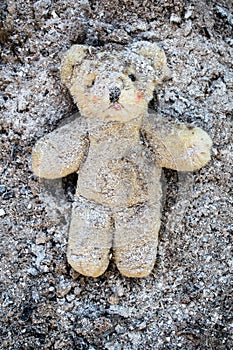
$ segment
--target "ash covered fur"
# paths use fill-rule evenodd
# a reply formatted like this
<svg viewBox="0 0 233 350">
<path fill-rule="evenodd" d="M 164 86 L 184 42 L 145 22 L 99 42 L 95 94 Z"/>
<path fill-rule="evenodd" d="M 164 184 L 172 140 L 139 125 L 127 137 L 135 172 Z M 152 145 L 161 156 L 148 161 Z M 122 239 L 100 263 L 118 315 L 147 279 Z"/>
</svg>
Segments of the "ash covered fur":
<svg viewBox="0 0 233 350">
<path fill-rule="evenodd" d="M 191 171 L 201 168 L 210 160 L 211 139 L 202 129 L 166 121 L 158 115 L 149 115 L 147 111 L 148 103 L 152 98 L 154 89 L 159 87 L 168 74 L 165 52 L 155 44 L 142 41 L 133 43 L 125 47 L 117 46 L 109 52 L 108 47 L 95 48 L 82 45 L 74 45 L 67 52 L 62 63 L 61 77 L 79 108 L 81 117 L 42 138 L 35 146 L 33 152 L 33 170 L 36 175 L 45 178 L 56 178 L 63 177 L 73 172 L 78 171 L 78 180 L 70 227 L 67 257 L 69 262 L 74 269 L 84 275 L 96 277 L 104 273 L 108 266 L 111 254 L 121 274 L 131 277 L 144 277 L 150 273 L 155 263 L 160 223 L 161 184 L 160 179 L 162 166 L 180 171 Z"/>
</svg>

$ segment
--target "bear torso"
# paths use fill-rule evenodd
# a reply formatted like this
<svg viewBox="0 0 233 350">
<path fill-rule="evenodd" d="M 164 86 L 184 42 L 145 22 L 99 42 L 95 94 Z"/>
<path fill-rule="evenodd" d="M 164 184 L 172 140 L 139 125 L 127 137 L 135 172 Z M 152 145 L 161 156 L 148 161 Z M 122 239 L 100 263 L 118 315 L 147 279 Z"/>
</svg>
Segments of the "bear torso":
<svg viewBox="0 0 233 350">
<path fill-rule="evenodd" d="M 135 205 L 147 202 L 157 201 L 161 197 L 160 178 L 161 170 L 156 164 L 153 154 L 144 144 L 140 137 L 140 126 L 132 124 L 110 123 L 102 127 L 90 130 L 89 135 L 90 145 L 87 157 L 79 171 L 77 190 L 77 194 L 94 201 L 108 206 L 112 208 Z"/>
</svg>

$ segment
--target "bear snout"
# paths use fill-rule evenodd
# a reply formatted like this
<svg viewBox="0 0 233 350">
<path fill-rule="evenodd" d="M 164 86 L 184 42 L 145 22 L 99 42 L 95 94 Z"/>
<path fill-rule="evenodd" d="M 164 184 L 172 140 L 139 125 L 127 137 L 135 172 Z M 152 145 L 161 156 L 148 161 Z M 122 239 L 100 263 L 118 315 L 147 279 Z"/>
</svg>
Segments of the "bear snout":
<svg viewBox="0 0 233 350">
<path fill-rule="evenodd" d="M 109 91 L 109 99 L 111 103 L 113 103 L 118 102 L 121 92 L 120 88 L 118 87 L 112 87 L 114 88 L 110 88 Z"/>
</svg>

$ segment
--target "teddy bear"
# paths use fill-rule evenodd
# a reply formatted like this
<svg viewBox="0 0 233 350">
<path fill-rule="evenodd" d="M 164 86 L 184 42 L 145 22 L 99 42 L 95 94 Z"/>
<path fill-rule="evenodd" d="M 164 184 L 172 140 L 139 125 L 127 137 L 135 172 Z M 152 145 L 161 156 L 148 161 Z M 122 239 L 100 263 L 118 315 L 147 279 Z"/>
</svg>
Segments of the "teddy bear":
<svg viewBox="0 0 233 350">
<path fill-rule="evenodd" d="M 61 65 L 61 80 L 69 90 L 79 109 L 81 115 L 73 121 L 52 132 L 38 141 L 34 147 L 32 154 L 33 173 L 42 178 L 52 179 L 64 177 L 74 172 L 78 174 L 77 188 L 73 204 L 68 240 L 67 259 L 73 269 L 86 276 L 98 277 L 106 271 L 111 257 L 120 271 L 126 277 L 144 277 L 150 274 L 154 266 L 156 259 L 161 212 L 161 171 L 163 167 L 183 171 L 193 171 L 202 167 L 210 160 L 212 141 L 208 134 L 200 128 L 168 121 L 155 113 L 148 113 L 148 103 L 152 100 L 154 90 L 159 88 L 168 75 L 168 68 L 164 50 L 154 43 L 138 41 L 125 46 L 119 45 L 108 45 L 100 47 L 92 47 L 85 45 L 73 45 L 66 53 Z"/>
</svg>

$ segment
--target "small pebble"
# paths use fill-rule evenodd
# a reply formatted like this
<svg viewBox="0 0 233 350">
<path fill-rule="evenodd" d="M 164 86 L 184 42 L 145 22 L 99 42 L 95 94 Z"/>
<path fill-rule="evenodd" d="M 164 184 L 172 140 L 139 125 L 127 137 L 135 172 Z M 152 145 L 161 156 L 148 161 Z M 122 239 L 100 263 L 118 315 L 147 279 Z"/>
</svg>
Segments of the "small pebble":
<svg viewBox="0 0 233 350">
<path fill-rule="evenodd" d="M 2 196 L 3 199 L 6 200 L 10 199 L 10 198 L 14 197 L 14 191 L 13 190 L 9 190 L 9 191 L 4 193 Z"/>
<path fill-rule="evenodd" d="M 6 214 L 4 210 L 5 209 L 0 208 L 0 217 L 4 216 Z"/>
<path fill-rule="evenodd" d="M 57 285 L 56 291 L 56 295 L 60 298 L 62 298 L 68 294 L 71 289 L 72 285 L 70 283 L 66 283 L 62 280 L 58 286 Z"/>
<path fill-rule="evenodd" d="M 181 24 L 181 17 L 179 15 L 172 13 L 170 18 L 170 22 L 179 24 L 180 22 Z"/>
<path fill-rule="evenodd" d="M 117 305 L 119 303 L 119 299 L 118 296 L 114 294 L 115 295 L 110 296 L 108 300 L 111 305 Z"/>
<path fill-rule="evenodd" d="M 74 294 L 77 296 L 79 296 L 82 290 L 81 288 L 77 287 L 75 287 L 74 290 Z"/>
<path fill-rule="evenodd" d="M 188 9 L 186 12 L 184 17 L 186 18 L 184 19 L 188 19 L 192 16 L 193 10 L 192 9 Z"/>
<path fill-rule="evenodd" d="M 75 299 L 75 295 L 71 294 L 72 295 L 69 294 L 65 296 L 67 297 L 66 298 L 68 302 L 70 302 L 74 300 Z"/>
<path fill-rule="evenodd" d="M 38 233 L 36 237 L 36 245 L 38 245 L 46 243 L 46 234 L 44 233 Z"/>
<path fill-rule="evenodd" d="M 0 185 L 0 192 L 1 194 L 5 192 L 6 192 L 6 186 L 4 185 Z"/>
<path fill-rule="evenodd" d="M 39 273 L 37 269 L 33 267 L 31 267 L 28 269 L 28 273 L 33 276 L 37 276 Z"/>
</svg>

